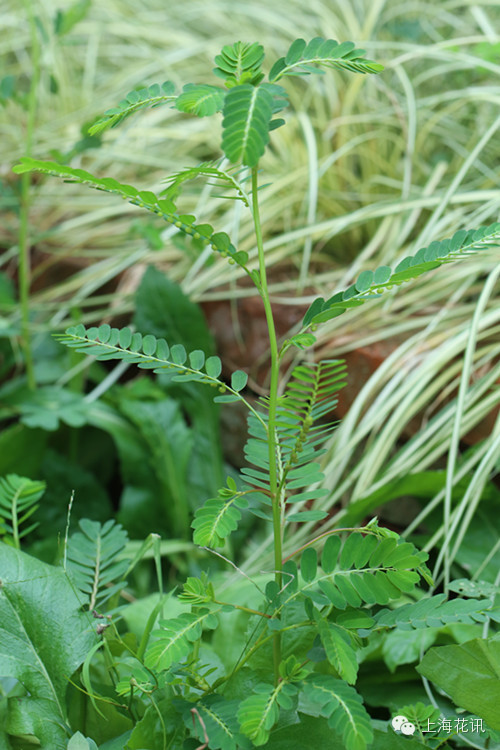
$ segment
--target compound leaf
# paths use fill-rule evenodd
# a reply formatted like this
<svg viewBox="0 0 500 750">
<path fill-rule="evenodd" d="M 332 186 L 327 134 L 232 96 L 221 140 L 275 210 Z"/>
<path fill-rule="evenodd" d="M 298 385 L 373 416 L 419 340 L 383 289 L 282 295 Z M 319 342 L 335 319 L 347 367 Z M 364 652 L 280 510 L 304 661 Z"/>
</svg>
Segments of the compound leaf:
<svg viewBox="0 0 500 750">
<path fill-rule="evenodd" d="M 249 84 L 241 84 L 230 89 L 225 98 L 223 113 L 223 133 L 222 148 L 226 156 L 232 163 L 241 161 L 245 166 L 255 167 L 262 155 L 269 140 L 269 126 L 273 111 L 273 97 L 271 92 L 267 90 L 266 84 L 256 87 Z"/>
<path fill-rule="evenodd" d="M 119 102 L 117 106 L 106 111 L 101 119 L 94 123 L 89 129 L 89 134 L 94 135 L 99 134 L 105 130 L 118 124 L 131 114 L 147 107 L 157 107 L 170 101 L 175 100 L 174 89 L 174 85 L 171 81 L 166 81 L 160 85 L 156 84 L 129 92 L 123 100 Z"/>
<path fill-rule="evenodd" d="M 225 94 L 223 89 L 211 85 L 201 84 L 186 84 L 183 88 L 183 93 L 178 96 L 175 103 L 176 108 L 183 112 L 196 114 L 199 117 L 210 116 L 222 110 Z"/>
<path fill-rule="evenodd" d="M 196 511 L 192 526 L 195 530 L 193 538 L 194 543 L 203 546 L 214 547 L 223 546 L 225 538 L 236 529 L 241 516 L 240 512 L 232 503 L 235 499 L 227 501 L 220 497 L 208 499 L 203 506 Z"/>
<path fill-rule="evenodd" d="M 205 609 L 200 609 L 195 613 L 183 613 L 177 618 L 160 622 L 161 629 L 153 631 L 152 636 L 157 639 L 148 647 L 145 657 L 145 664 L 148 668 L 162 671 L 169 669 L 171 665 L 181 660 L 189 653 L 193 646 L 193 642 L 200 638 L 204 626 L 213 630 L 217 625 L 217 618 L 213 611 Z"/>
<path fill-rule="evenodd" d="M 356 49 L 353 42 L 345 41 L 340 44 L 334 40 L 326 40 L 320 37 L 316 37 L 307 44 L 303 39 L 297 39 L 293 42 L 285 56 L 277 60 L 271 69 L 269 76 L 269 81 L 276 81 L 287 75 L 303 75 L 321 72 L 318 68 L 323 67 L 346 70 L 358 73 L 377 73 L 384 69 L 382 64 L 364 58 L 365 51 L 361 49 Z"/>
<path fill-rule="evenodd" d="M 195 239 L 210 246 L 213 250 L 237 264 L 251 277 L 250 271 L 245 267 L 249 257 L 246 252 L 236 250 L 226 232 L 215 232 L 212 226 L 208 224 L 195 225 L 193 216 L 177 214 L 175 204 L 169 199 L 160 198 L 151 191 L 141 191 L 131 185 L 123 184 L 112 178 L 99 178 L 84 170 L 74 168 L 54 162 L 39 160 L 23 157 L 18 165 L 13 168 L 14 172 L 20 174 L 31 171 L 35 171 L 64 178 L 69 181 L 85 184 L 99 190 L 119 195 L 130 203 L 153 213 L 185 234 L 191 236 Z"/>
<path fill-rule="evenodd" d="M 245 699 L 240 705 L 238 712 L 238 719 L 241 725 L 240 729 L 243 734 L 253 741 L 254 746 L 260 746 L 265 744 L 269 738 L 270 731 L 277 721 L 279 717 L 279 704 L 280 693 L 288 683 L 282 681 L 275 687 L 268 685 L 261 685 L 256 689 L 259 691 Z"/>
<path fill-rule="evenodd" d="M 205 736 L 205 731 L 210 740 L 210 748 L 214 750 L 237 750 L 243 744 L 244 740 L 239 731 L 239 726 L 236 716 L 239 701 L 227 700 L 220 696 L 212 695 L 205 698 L 198 702 L 194 706 L 190 705 L 184 713 L 185 724 L 191 729 L 194 721 L 194 730 L 198 739 L 203 743 Z M 202 720 L 205 726 L 200 725 Z"/>
<path fill-rule="evenodd" d="M 373 739 L 373 732 L 370 717 L 363 706 L 361 698 L 354 688 L 344 682 L 329 675 L 313 674 L 304 681 L 304 691 L 306 696 L 312 703 L 321 707 L 322 714 L 328 717 L 328 724 L 343 736 L 345 750 L 365 750 Z"/>
<path fill-rule="evenodd" d="M 358 670 L 358 664 L 355 651 L 345 630 L 336 624 L 320 619 L 318 623 L 318 631 L 329 662 L 335 668 L 339 675 L 350 684 L 355 684 Z"/>
<path fill-rule="evenodd" d="M 103 524 L 83 518 L 79 523 L 80 530 L 72 534 L 68 541 L 67 550 L 67 571 L 74 581 L 78 589 L 90 599 L 88 607 L 90 611 L 101 608 L 110 598 L 124 588 L 125 584 L 124 577 L 131 561 L 125 559 L 116 559 L 123 551 L 128 540 L 128 535 L 114 520 L 110 520 Z"/>
<path fill-rule="evenodd" d="M 188 354 L 182 344 L 176 344 L 170 348 L 164 339 L 157 339 L 151 335 L 143 337 L 138 333 L 133 333 L 128 329 L 111 329 L 107 343 L 102 343 L 99 339 L 99 329 L 95 327 L 87 329 L 80 325 L 68 328 L 64 334 L 55 334 L 54 337 L 63 344 L 85 354 L 89 354 L 102 361 L 117 359 L 133 364 L 145 369 L 151 369 L 156 373 L 172 372 L 174 380 L 185 382 L 190 380 L 213 385 L 230 391 L 233 400 L 244 400 L 237 390 L 228 386 L 212 373 L 221 372 L 222 366 L 218 357 L 210 357 L 202 364 L 204 353 L 199 350 L 190 353 L 188 362 Z M 236 385 L 241 386 L 243 373 L 236 376 Z"/>
<path fill-rule="evenodd" d="M 222 49 L 220 54 L 215 57 L 216 67 L 213 72 L 219 77 L 224 79 L 226 86 L 231 87 L 239 84 L 248 83 L 254 85 L 258 84 L 262 79 L 261 67 L 264 59 L 264 51 L 262 45 L 256 43 L 246 44 L 239 41 L 232 45 L 225 45 Z"/>
<path fill-rule="evenodd" d="M 433 241 L 428 247 L 422 248 L 413 256 L 408 256 L 401 261 L 393 272 L 385 265 L 372 272 L 362 271 L 356 282 L 343 291 L 337 293 L 327 300 L 316 298 L 306 313 L 303 322 L 303 328 L 325 322 L 345 312 L 348 308 L 362 305 L 367 299 L 377 299 L 385 291 L 415 278 L 446 263 L 464 258 L 486 248 L 491 245 L 498 245 L 500 241 L 500 222 L 474 229 L 458 231 L 452 238 L 439 241 Z"/>
<path fill-rule="evenodd" d="M 13 474 L 0 479 L 0 539 L 19 549 L 20 545 L 20 540 L 37 527 L 36 523 L 24 528 L 25 523 L 39 507 L 39 501 L 45 490 L 45 482 L 36 481 Z"/>
</svg>

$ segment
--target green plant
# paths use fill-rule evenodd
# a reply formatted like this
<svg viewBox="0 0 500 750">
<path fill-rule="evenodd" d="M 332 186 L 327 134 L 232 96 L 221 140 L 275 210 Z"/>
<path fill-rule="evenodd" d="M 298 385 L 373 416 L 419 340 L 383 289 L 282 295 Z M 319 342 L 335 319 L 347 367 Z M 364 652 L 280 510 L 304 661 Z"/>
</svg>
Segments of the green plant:
<svg viewBox="0 0 500 750">
<path fill-rule="evenodd" d="M 92 133 L 101 133 L 143 108 L 171 102 L 178 110 L 203 117 L 222 112 L 222 150 L 226 160 L 174 173 L 162 196 L 61 164 L 24 158 L 14 171 L 48 173 L 118 195 L 160 217 L 197 242 L 206 245 L 246 273 L 262 298 L 268 328 L 271 365 L 269 395 L 252 405 L 246 397 L 247 373 L 234 371 L 229 382 L 222 378 L 222 361 L 197 348 L 187 353 L 184 345 L 124 328 L 72 326 L 56 338 L 67 346 L 102 361 L 117 359 L 171 378 L 173 382 L 205 384 L 219 390 L 215 402 L 241 401 L 248 409 L 247 466 L 237 481 L 233 477 L 194 514 L 194 542 L 210 549 L 225 545 L 246 510 L 272 524 L 274 572 L 252 583 L 258 592 L 242 603 L 221 599 L 224 586 L 206 575 L 190 576 L 178 598 L 186 610 L 155 625 L 162 601 L 151 610 L 139 644 L 131 645 L 115 633 L 114 654 L 128 654 L 107 666 L 115 690 L 114 705 L 134 725 L 117 739 L 128 748 L 180 748 L 186 737 L 197 738 L 204 747 L 225 750 L 255 746 L 278 747 L 289 722 L 306 727 L 311 745 L 321 741 L 327 726 L 348 750 L 361 750 L 382 739 L 355 689 L 363 641 L 391 628 L 414 629 L 456 621 L 471 624 L 499 620 L 492 598 L 485 596 L 452 606 L 441 597 L 426 597 L 416 587 L 421 578 L 432 585 L 424 553 L 373 521 L 361 528 L 351 527 L 320 532 L 283 558 L 284 535 L 296 524 L 322 521 L 328 515 L 313 505 L 327 491 L 317 487 L 323 477 L 317 461 L 332 425 L 327 421 L 346 378 L 342 361 L 305 362 L 295 367 L 287 381 L 280 383 L 280 368 L 288 352 L 314 346 L 316 327 L 444 264 L 466 257 L 499 241 L 500 224 L 455 233 L 449 240 L 435 241 L 400 262 L 394 270 L 385 265 L 361 273 L 353 284 L 327 299 L 319 298 L 312 303 L 297 334 L 278 342 L 268 286 L 259 204 L 259 162 L 274 130 L 286 123 L 279 115 L 287 106 L 287 92 L 278 82 L 290 75 L 306 76 L 328 66 L 356 73 L 378 73 L 383 67 L 367 59 L 351 44 L 317 38 L 308 43 L 299 38 L 271 68 L 265 81 L 263 48 L 257 43 L 226 46 L 216 58 L 215 73 L 226 85 L 187 84 L 178 96 L 170 83 L 133 91 L 91 128 Z M 203 176 L 251 210 L 259 266 L 253 269 L 247 253 L 236 248 L 228 235 L 176 209 L 184 182 Z M 228 667 L 207 645 L 204 633 L 218 630 L 227 614 L 245 618 L 242 638 L 235 639 L 236 655 Z M 97 591 L 81 569 L 75 580 L 97 602 Z M 124 570 L 113 565 L 112 548 L 105 560 L 119 580 L 111 595 L 119 593 Z M 406 603 L 403 620 L 394 619 L 387 605 Z M 93 701 L 97 700 L 86 663 L 85 685 Z M 412 718 L 430 716 L 433 711 L 415 709 Z M 94 548 L 88 554 L 93 571 L 97 559 Z M 104 634 L 104 657 L 113 652 Z"/>
</svg>

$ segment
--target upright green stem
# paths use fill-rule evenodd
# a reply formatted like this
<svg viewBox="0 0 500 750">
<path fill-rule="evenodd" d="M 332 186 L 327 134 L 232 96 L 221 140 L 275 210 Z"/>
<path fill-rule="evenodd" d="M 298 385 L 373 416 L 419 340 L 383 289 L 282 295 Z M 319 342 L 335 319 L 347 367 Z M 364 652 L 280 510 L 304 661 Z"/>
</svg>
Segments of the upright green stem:
<svg viewBox="0 0 500 750">
<path fill-rule="evenodd" d="M 20 215 L 18 239 L 19 253 L 19 290 L 21 313 L 21 334 L 28 384 L 29 388 L 33 390 L 36 386 L 33 357 L 30 336 L 29 313 L 30 265 L 30 246 L 28 233 L 30 200 L 30 186 L 31 178 L 29 173 L 24 173 L 21 178 Z M 25 143 L 25 153 L 27 157 L 31 156 L 37 104 L 37 94 L 40 70 L 40 50 L 37 30 L 31 2 L 26 0 L 25 5 L 29 16 L 31 36 L 31 50 L 32 74 L 29 93 Z"/>
<path fill-rule="evenodd" d="M 278 477 L 275 439 L 278 390 L 279 362 L 277 339 L 272 309 L 269 298 L 265 260 L 258 201 L 258 186 L 257 169 L 255 166 L 252 170 L 252 208 L 258 254 L 261 291 L 268 329 L 271 357 L 271 373 L 268 410 L 269 479 L 272 504 L 274 552 L 275 581 L 280 589 L 282 585 L 282 533 L 280 499 L 278 491 Z M 281 639 L 279 632 L 274 635 L 273 645 L 275 682 L 279 680 L 279 666 L 281 659 Z"/>
</svg>

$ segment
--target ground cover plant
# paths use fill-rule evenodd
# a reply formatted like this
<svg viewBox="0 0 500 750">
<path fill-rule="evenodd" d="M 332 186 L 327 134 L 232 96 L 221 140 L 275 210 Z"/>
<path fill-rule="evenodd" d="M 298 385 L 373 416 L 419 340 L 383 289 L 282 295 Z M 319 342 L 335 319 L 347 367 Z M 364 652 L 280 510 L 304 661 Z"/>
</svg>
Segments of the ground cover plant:
<svg viewBox="0 0 500 750">
<path fill-rule="evenodd" d="M 499 242 L 500 224 L 456 232 L 450 239 L 435 241 L 392 268 L 385 265 L 361 273 L 353 284 L 325 299 L 319 296 L 308 308 L 299 331 L 278 344 L 268 288 L 265 250 L 260 221 L 259 162 L 287 104 L 286 77 L 311 75 L 324 66 L 367 75 L 382 70 L 351 43 L 316 38 L 307 43 L 299 38 L 264 74 L 264 52 L 260 44 L 228 44 L 217 57 L 215 73 L 226 85 L 186 84 L 180 94 L 168 83 L 132 92 L 92 127 L 95 133 L 117 124 L 141 108 L 167 103 L 201 118 L 222 113 L 222 150 L 227 162 L 211 162 L 173 174 L 161 195 L 56 163 L 24 158 L 15 171 L 48 173 L 116 194 L 158 216 L 242 269 L 257 289 L 266 312 L 271 356 L 270 393 L 253 405 L 246 397 L 247 374 L 237 369 L 226 383 L 218 357 L 129 328 L 71 326 L 56 338 L 71 349 L 104 362 L 117 359 L 184 383 L 217 388 L 216 403 L 242 402 L 248 409 L 247 466 L 194 513 L 194 543 L 209 549 L 222 548 L 227 565 L 228 540 L 244 514 L 253 514 L 272 525 L 273 571 L 238 580 L 231 588 L 223 576 L 190 575 L 177 599 L 162 596 L 161 567 L 157 563 L 160 595 L 146 617 L 136 604 L 116 607 L 126 578 L 149 546 L 158 560 L 158 538 L 153 536 L 132 560 L 124 559 L 126 536 L 117 524 L 80 521 L 80 530 L 66 539 L 61 569 L 48 566 L 18 551 L 44 487 L 13 475 L 4 480 L 0 497 L 4 527 L 2 591 L 6 638 L 1 653 L 4 691 L 5 743 L 65 747 L 189 748 L 298 747 L 335 741 L 352 750 L 375 746 L 436 746 L 471 738 L 478 747 L 493 746 L 497 724 L 498 681 L 493 677 L 498 659 L 498 640 L 487 631 L 500 617 L 494 601 L 497 588 L 486 581 L 450 581 L 448 568 L 444 594 L 429 595 L 416 584 L 433 585 L 425 554 L 373 520 L 363 527 L 321 528 L 285 555 L 282 547 L 298 524 L 318 524 L 328 518 L 317 502 L 329 491 L 317 486 L 324 479 L 317 460 L 333 424 L 328 421 L 346 377 L 342 360 L 314 361 L 302 353 L 315 345 L 317 327 L 378 298 L 390 290 L 454 260 L 462 260 Z M 444 631 L 454 624 L 470 627 L 462 644 L 464 631 L 450 631 L 456 642 L 429 650 L 418 669 L 449 695 L 459 710 L 443 695 L 435 702 L 402 704 L 392 726 L 369 715 L 356 688 L 360 663 L 393 636 L 392 661 L 399 639 L 418 653 L 431 629 Z M 203 176 L 251 211 L 259 264 L 253 268 L 247 253 L 236 248 L 228 235 L 178 209 L 183 183 Z M 280 365 L 292 350 L 305 359 L 280 383 Z M 80 667 L 81 687 L 76 680 L 66 710 L 65 690 L 69 676 Z M 456 666 L 469 671 L 469 684 L 456 680 Z M 14 665 L 9 655 L 18 642 L 18 660 Z M 47 592 L 40 606 L 39 580 Z M 58 635 L 47 643 L 47 631 Z M 35 655 L 41 668 L 32 668 Z M 450 591 L 460 595 L 446 600 Z"/>
</svg>

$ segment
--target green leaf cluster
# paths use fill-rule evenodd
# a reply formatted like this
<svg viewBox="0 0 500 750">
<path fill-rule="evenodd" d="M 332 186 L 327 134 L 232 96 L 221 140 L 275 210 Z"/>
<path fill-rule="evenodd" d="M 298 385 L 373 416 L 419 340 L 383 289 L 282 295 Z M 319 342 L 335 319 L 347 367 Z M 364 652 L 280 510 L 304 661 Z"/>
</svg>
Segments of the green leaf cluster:
<svg viewBox="0 0 500 750">
<path fill-rule="evenodd" d="M 39 501 L 43 495 L 46 487 L 45 482 L 36 481 L 14 474 L 10 474 L 5 477 L 0 478 L 0 540 L 19 549 L 21 540 L 38 526 L 36 522 L 25 528 L 24 524 L 35 513 L 39 506 Z"/>
<path fill-rule="evenodd" d="M 11 748 L 10 740 L 23 743 L 24 747 L 34 745 L 53 750 L 67 750 L 67 713 L 66 694 L 69 678 L 80 666 L 97 641 L 92 619 L 81 612 L 82 601 L 62 569 L 51 566 L 7 545 L 0 545 L 1 586 L 0 591 L 0 673 L 3 679 L 14 678 L 19 688 L 2 701 L 2 725 L 0 729 L 0 741 L 6 742 L 5 747 Z"/>
</svg>

